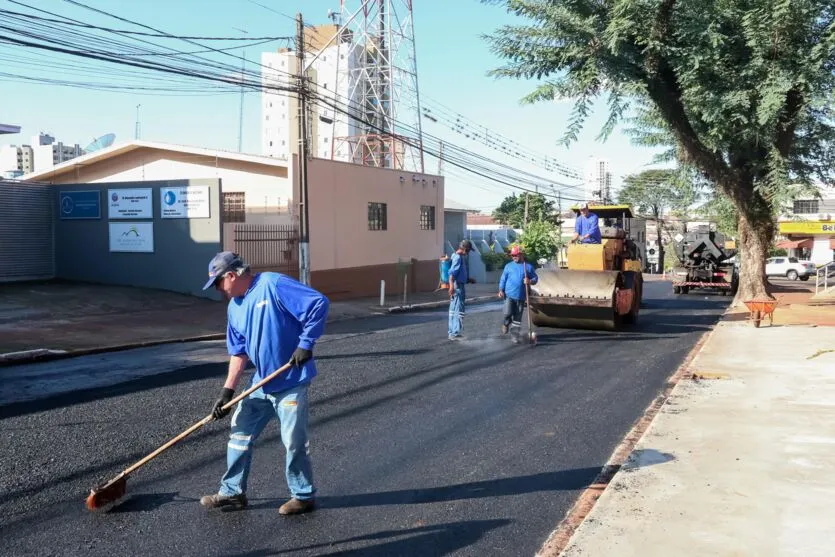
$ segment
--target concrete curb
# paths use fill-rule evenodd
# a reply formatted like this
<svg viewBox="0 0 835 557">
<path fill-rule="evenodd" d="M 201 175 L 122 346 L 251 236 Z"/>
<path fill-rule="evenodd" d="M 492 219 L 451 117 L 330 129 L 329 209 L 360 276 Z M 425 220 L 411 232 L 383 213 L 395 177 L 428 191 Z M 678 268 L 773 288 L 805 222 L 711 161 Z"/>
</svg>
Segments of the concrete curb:
<svg viewBox="0 0 835 557">
<path fill-rule="evenodd" d="M 692 367 L 695 360 L 713 334 L 720 322 L 708 331 L 702 334 L 700 338 L 665 384 L 661 392 L 646 409 L 614 451 L 595 479 L 584 491 L 537 552 L 535 557 L 559 557 L 569 545 L 575 533 L 592 511 L 596 503 L 628 459 L 635 447 L 647 432 L 658 413 L 676 389 L 681 380 L 692 376 Z"/>
<path fill-rule="evenodd" d="M 224 340 L 226 337 L 225 333 L 212 334 L 178 338 L 172 338 L 74 350 L 37 349 L 0 354 L 0 367 L 67 359 L 76 357 L 123 351 L 169 344 Z M 363 315 L 343 315 L 328 321 L 329 324 L 354 319 L 359 319 L 397 313 L 403 313 L 448 306 L 448 299 L 439 301 L 399 306 L 378 308 L 372 307 L 370 313 Z M 466 300 L 472 304 L 495 300 L 496 296 L 482 296 Z"/>
<path fill-rule="evenodd" d="M 0 367 L 5 367 L 15 365 L 66 359 L 82 356 L 130 350 L 131 349 L 150 347 L 160 345 L 191 342 L 223 340 L 227 337 L 224 333 L 180 338 L 155 340 L 117 345 L 65 351 L 59 350 L 40 349 L 10 353 L 0 355 Z"/>
<path fill-rule="evenodd" d="M 434 302 L 430 302 L 385 308 L 381 310 L 387 313 L 406 313 L 406 312 L 445 307 L 449 306 L 449 300 L 441 300 Z M 499 301 L 498 297 L 494 295 L 488 296 L 480 296 L 466 299 L 466 304 L 471 304 L 482 303 L 490 301 Z"/>
</svg>

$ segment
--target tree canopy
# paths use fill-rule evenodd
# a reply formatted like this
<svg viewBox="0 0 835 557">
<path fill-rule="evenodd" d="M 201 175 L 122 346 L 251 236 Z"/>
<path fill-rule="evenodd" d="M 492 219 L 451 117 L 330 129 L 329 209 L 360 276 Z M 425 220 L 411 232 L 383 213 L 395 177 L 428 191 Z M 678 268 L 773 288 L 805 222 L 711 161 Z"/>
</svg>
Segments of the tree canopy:
<svg viewBox="0 0 835 557">
<path fill-rule="evenodd" d="M 576 101 L 563 140 L 576 140 L 596 97 L 607 94 L 609 116 L 599 135 L 605 139 L 628 112 L 631 103 L 643 102 L 674 140 L 676 157 L 697 170 L 730 200 L 737 212 L 742 264 L 739 298 L 768 295 L 764 264 L 775 230 L 773 217 L 790 184 L 832 183 L 835 169 L 835 115 L 830 99 L 835 81 L 835 5 L 829 0 L 705 0 L 685 2 L 674 0 L 485 0 L 504 5 L 523 20 L 518 24 L 502 26 L 489 38 L 493 50 L 508 63 L 492 73 L 497 76 L 540 80 L 538 87 L 524 99 L 527 103 L 569 97 Z"/>
<path fill-rule="evenodd" d="M 500 205 L 493 211 L 493 217 L 499 222 L 517 229 L 525 227 L 525 204 L 527 195 L 528 211 L 528 221 L 544 220 L 557 225 L 559 217 L 555 212 L 555 201 L 547 200 L 543 194 L 524 194 L 517 195 L 515 193 L 504 198 Z"/>
<path fill-rule="evenodd" d="M 676 169 L 651 169 L 627 176 L 624 180 L 624 184 L 618 195 L 619 202 L 632 205 L 633 211 L 654 219 L 664 218 L 669 212 L 684 213 L 696 202 L 697 193 L 692 183 Z"/>
</svg>

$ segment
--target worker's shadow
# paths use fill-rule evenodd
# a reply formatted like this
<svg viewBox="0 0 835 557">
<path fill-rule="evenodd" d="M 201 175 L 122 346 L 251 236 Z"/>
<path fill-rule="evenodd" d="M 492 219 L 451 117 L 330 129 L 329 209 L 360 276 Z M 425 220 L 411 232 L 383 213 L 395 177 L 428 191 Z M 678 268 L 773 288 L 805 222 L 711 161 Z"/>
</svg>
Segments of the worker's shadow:
<svg viewBox="0 0 835 557">
<path fill-rule="evenodd" d="M 409 505 L 516 495 L 537 492 L 576 490 L 582 489 L 591 484 L 600 472 L 601 467 L 588 467 L 506 478 L 465 483 L 439 487 L 408 489 L 362 494 L 327 496 L 318 497 L 317 502 L 321 508 L 346 508 L 387 505 Z"/>
<path fill-rule="evenodd" d="M 162 493 L 129 494 L 121 501 L 110 509 L 108 513 L 128 513 L 154 511 L 165 505 L 174 503 L 179 504 L 194 504 L 198 500 L 194 498 L 180 496 L 178 492 L 165 492 Z"/>
<path fill-rule="evenodd" d="M 317 555 L 331 555 L 375 557 L 387 557 L 393 555 L 413 555 L 417 556 L 449 554 L 475 544 L 489 532 L 513 523 L 508 519 L 492 519 L 454 522 L 375 532 L 340 540 L 317 543 L 280 550 L 264 549 L 233 554 L 228 554 L 232 557 L 263 557 L 304 552 L 308 554 L 315 551 Z"/>
</svg>

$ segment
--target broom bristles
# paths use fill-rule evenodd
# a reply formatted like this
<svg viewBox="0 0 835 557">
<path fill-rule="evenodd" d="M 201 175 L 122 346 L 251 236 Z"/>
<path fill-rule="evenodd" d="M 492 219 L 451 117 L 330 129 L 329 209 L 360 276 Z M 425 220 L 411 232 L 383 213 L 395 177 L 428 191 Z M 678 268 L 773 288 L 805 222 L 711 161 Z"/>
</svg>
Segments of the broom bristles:
<svg viewBox="0 0 835 557">
<path fill-rule="evenodd" d="M 86 501 L 86 507 L 92 511 L 100 508 L 121 498 L 126 492 L 126 477 L 120 476 L 105 484 L 92 489 Z"/>
</svg>

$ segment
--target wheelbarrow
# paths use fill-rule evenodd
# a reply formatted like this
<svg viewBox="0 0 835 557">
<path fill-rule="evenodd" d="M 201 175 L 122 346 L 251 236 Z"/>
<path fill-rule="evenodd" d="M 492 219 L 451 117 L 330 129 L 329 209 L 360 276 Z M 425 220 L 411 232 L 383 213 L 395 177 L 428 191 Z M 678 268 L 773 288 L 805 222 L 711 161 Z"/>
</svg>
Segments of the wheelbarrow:
<svg viewBox="0 0 835 557">
<path fill-rule="evenodd" d="M 766 299 L 756 300 L 757 299 L 744 301 L 744 303 L 750 312 L 749 319 L 752 320 L 755 327 L 759 328 L 761 322 L 767 317 L 769 320 L 769 325 L 773 325 L 773 313 L 779 303 L 775 300 Z"/>
</svg>

